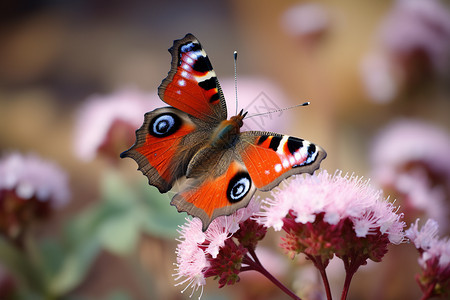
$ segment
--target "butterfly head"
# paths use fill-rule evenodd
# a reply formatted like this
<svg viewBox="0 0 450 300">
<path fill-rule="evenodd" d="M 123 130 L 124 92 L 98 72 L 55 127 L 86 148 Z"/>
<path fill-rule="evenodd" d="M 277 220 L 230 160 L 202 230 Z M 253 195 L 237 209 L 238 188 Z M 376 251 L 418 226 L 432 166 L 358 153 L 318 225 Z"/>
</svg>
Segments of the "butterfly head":
<svg viewBox="0 0 450 300">
<path fill-rule="evenodd" d="M 231 117 L 229 121 L 234 123 L 237 128 L 239 128 L 243 126 L 243 120 L 246 116 L 248 112 L 244 112 L 243 109 L 235 116 Z"/>
</svg>

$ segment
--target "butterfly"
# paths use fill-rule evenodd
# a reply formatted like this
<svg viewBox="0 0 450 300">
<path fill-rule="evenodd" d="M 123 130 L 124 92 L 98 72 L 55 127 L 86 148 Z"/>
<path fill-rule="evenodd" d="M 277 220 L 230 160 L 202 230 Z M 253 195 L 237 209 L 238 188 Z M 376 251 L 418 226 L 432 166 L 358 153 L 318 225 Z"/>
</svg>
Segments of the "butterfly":
<svg viewBox="0 0 450 300">
<path fill-rule="evenodd" d="M 294 174 L 314 172 L 326 156 L 326 152 L 320 147 L 308 141 L 290 136 L 271 132 L 255 131 L 239 132 L 247 113 L 242 111 L 228 119 L 225 99 L 214 70 L 205 51 L 196 37 L 189 33 L 183 38 L 175 41 L 169 51 L 172 55 L 171 68 L 167 76 L 158 88 L 158 94 L 162 101 L 170 105 L 146 113 L 144 123 L 136 132 L 136 142 L 131 148 L 121 154 L 121 158 L 130 157 L 137 162 L 138 168 L 148 179 L 149 184 L 154 186 L 162 193 L 167 193 L 178 179 L 186 178 L 179 191 L 170 202 L 180 211 L 201 219 L 203 232 L 207 229 L 212 220 L 223 215 L 229 215 L 241 208 L 246 207 L 256 190 L 267 191 L 277 186 L 281 181 Z"/>
</svg>

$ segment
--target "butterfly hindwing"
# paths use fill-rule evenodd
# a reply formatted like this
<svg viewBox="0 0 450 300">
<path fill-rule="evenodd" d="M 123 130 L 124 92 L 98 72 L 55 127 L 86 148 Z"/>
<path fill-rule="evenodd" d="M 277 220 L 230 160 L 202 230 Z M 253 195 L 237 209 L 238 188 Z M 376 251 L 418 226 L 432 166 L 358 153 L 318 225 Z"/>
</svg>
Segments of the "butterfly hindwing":
<svg viewBox="0 0 450 300">
<path fill-rule="evenodd" d="M 148 177 L 149 184 L 156 186 L 161 193 L 169 191 L 176 180 L 185 175 L 188 164 L 195 153 L 207 140 L 208 131 L 202 121 L 191 117 L 175 108 L 169 107 L 165 107 L 146 113 L 144 123 L 136 132 L 136 142 L 130 149 L 122 153 L 120 157 L 131 157 L 137 162 L 139 169 L 144 175 Z"/>
<path fill-rule="evenodd" d="M 320 147 L 308 141 L 290 136 L 267 132 L 250 131 L 241 133 L 239 142 L 236 146 L 256 188 L 263 191 L 267 191 L 275 187 L 284 179 L 294 174 L 307 173 L 311 174 L 320 167 L 320 163 L 326 156 L 326 152 Z"/>
<path fill-rule="evenodd" d="M 213 219 L 222 215 L 228 215 L 243 207 L 247 206 L 250 199 L 256 190 L 268 191 L 275 187 L 283 180 L 291 175 L 303 173 L 312 173 L 319 168 L 321 162 L 326 156 L 326 152 L 320 147 L 308 141 L 293 137 L 274 133 L 249 131 L 238 134 L 236 146 L 223 150 L 212 147 L 208 144 L 201 148 L 193 157 L 187 168 L 185 188 L 174 197 L 171 204 L 176 206 L 179 211 L 184 211 L 191 215 L 199 217 L 202 221 L 204 231 Z"/>
<path fill-rule="evenodd" d="M 191 34 L 187 34 L 183 39 L 175 40 L 173 46 L 169 51 L 172 55 L 171 69 L 168 74 L 159 87 L 158 92 L 161 99 L 168 104 L 185 112 L 197 118 L 210 122 L 219 122 L 227 118 L 227 114 L 226 103 L 215 73 L 208 57 L 198 40 Z"/>
<path fill-rule="evenodd" d="M 202 221 L 204 231 L 207 229 L 212 220 L 219 216 L 231 214 L 240 208 L 246 207 L 255 191 L 255 187 L 245 166 L 237 154 L 233 149 L 219 150 L 206 146 L 199 151 L 189 165 L 188 170 L 187 179 L 184 185 L 184 189 L 173 197 L 171 204 L 177 207 L 178 211 L 184 211 L 193 216 L 199 217 Z"/>
</svg>

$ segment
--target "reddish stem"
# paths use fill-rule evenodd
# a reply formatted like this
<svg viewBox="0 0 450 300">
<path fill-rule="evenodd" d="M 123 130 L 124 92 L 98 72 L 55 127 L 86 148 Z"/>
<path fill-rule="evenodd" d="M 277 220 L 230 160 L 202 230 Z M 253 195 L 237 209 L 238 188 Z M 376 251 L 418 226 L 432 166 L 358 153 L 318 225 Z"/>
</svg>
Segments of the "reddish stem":
<svg viewBox="0 0 450 300">
<path fill-rule="evenodd" d="M 268 279 L 294 300 L 302 300 L 298 296 L 284 285 L 269 272 L 264 268 L 257 257 L 255 252 L 253 251 L 255 250 L 249 250 L 251 257 L 247 255 L 244 258 L 242 262 L 248 265 L 248 267 L 243 267 L 242 266 L 241 271 L 253 270 L 258 272 L 265 276 Z"/>
<path fill-rule="evenodd" d="M 422 300 L 426 300 L 433 296 L 434 289 L 436 284 L 436 282 L 432 282 L 434 283 L 429 284 L 421 299 Z"/>
<path fill-rule="evenodd" d="M 343 289 L 342 291 L 341 300 L 346 300 L 347 298 L 348 293 L 350 284 L 353 276 L 354 274 L 354 272 L 346 272 L 346 275 Z"/>
<path fill-rule="evenodd" d="M 327 298 L 327 300 L 332 300 L 332 296 L 330 287 L 325 268 L 327 267 L 324 265 L 320 256 L 314 256 L 306 254 L 307 256 L 314 264 L 319 271 L 323 282 Z"/>
<path fill-rule="evenodd" d="M 348 293 L 351 281 L 354 275 L 358 269 L 365 261 L 364 259 L 357 259 L 355 254 L 353 257 L 348 257 L 350 256 L 346 255 L 341 258 L 344 263 L 344 266 L 346 271 L 346 275 L 343 289 L 341 297 L 341 300 L 346 300 L 347 298 Z"/>
</svg>

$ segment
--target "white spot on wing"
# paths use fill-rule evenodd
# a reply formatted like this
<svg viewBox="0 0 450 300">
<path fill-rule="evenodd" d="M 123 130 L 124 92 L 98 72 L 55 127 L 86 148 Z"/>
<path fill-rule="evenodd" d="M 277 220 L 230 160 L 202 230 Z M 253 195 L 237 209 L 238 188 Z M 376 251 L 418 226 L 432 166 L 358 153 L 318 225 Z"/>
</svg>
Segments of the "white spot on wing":
<svg viewBox="0 0 450 300">
<path fill-rule="evenodd" d="M 201 51 L 195 51 L 191 52 L 191 57 L 196 60 L 197 58 L 198 60 L 198 57 L 202 56 L 202 55 Z"/>
<path fill-rule="evenodd" d="M 305 141 L 304 142 L 304 146 L 301 148 L 299 150 L 302 157 L 307 157 L 308 153 L 307 154 L 307 149 L 310 143 L 309 143 Z"/>
<path fill-rule="evenodd" d="M 276 164 L 274 170 L 275 168 L 275 170 L 277 173 L 281 171 L 282 169 L 282 168 L 281 164 Z"/>
<path fill-rule="evenodd" d="M 289 156 L 289 161 L 291 165 L 294 165 L 296 161 L 295 160 L 294 156 Z"/>
<path fill-rule="evenodd" d="M 178 85 L 181 86 L 185 86 L 186 85 L 186 81 L 182 79 L 178 80 Z"/>
</svg>

